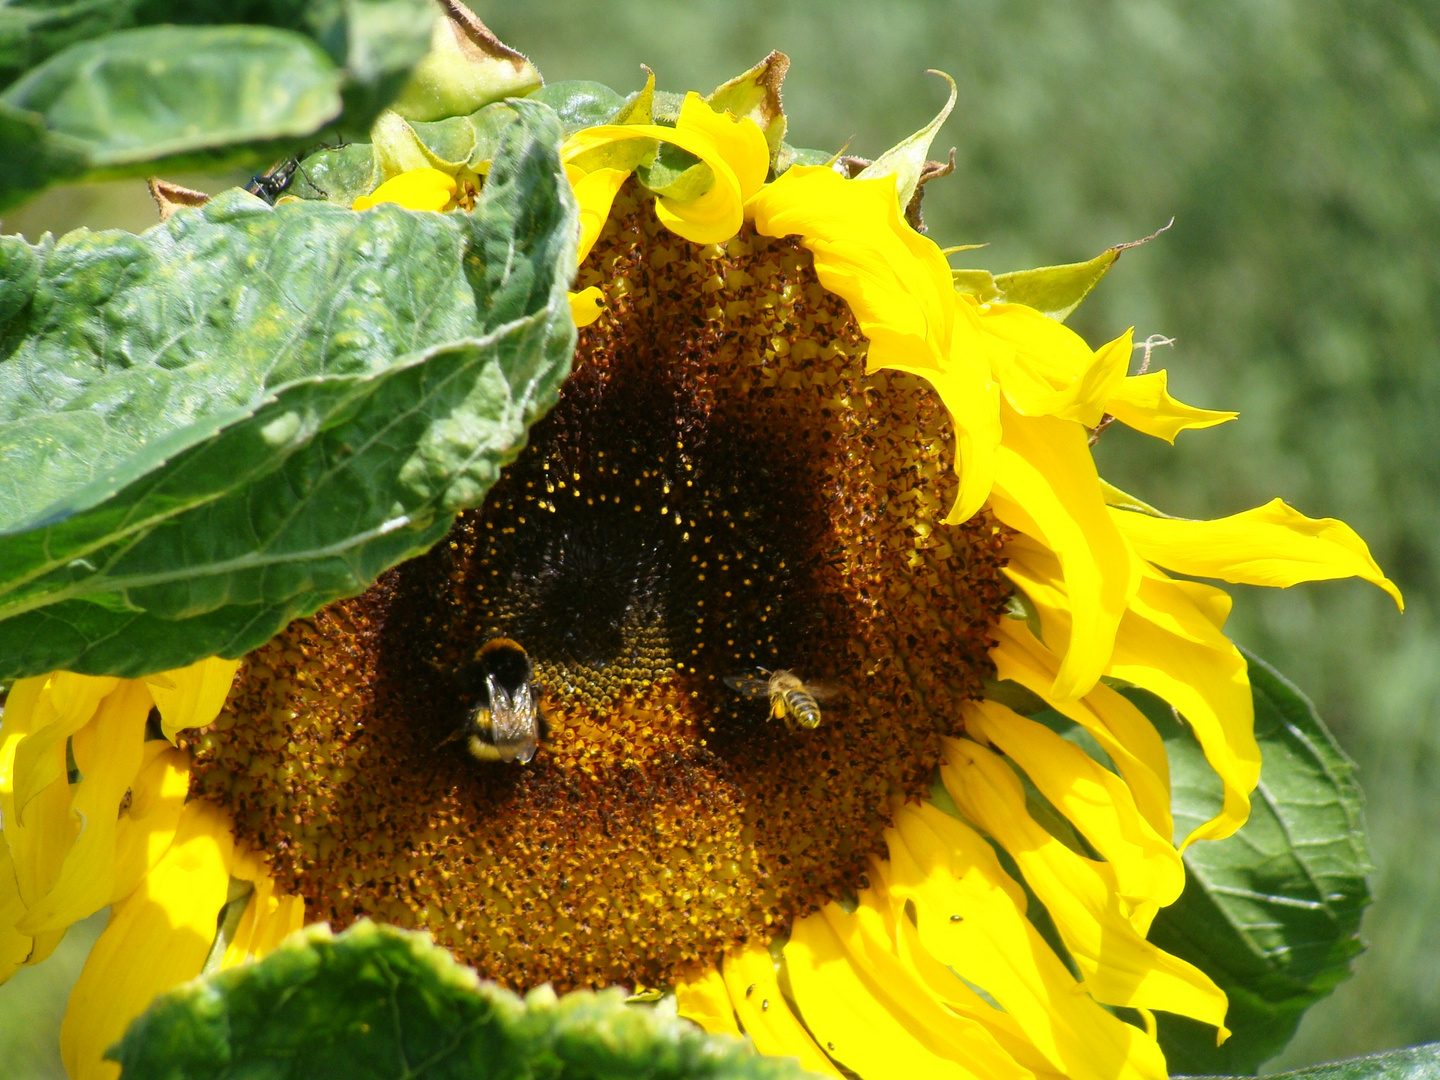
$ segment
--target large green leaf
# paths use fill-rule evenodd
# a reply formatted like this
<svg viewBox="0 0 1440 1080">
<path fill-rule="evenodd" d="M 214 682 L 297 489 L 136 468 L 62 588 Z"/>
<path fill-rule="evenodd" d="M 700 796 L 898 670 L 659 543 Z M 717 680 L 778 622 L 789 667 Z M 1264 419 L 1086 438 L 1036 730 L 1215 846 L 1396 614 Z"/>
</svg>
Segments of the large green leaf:
<svg viewBox="0 0 1440 1080">
<path fill-rule="evenodd" d="M 303 145 L 321 130 L 360 134 L 401 89 L 430 46 L 431 27 L 440 10 L 429 0 L 256 0 L 243 4 L 189 3 L 182 0 L 122 0 L 57 4 L 35 0 L 0 7 L 0 82 L 11 83 L 0 95 L 0 209 L 13 204 L 51 183 L 88 177 L 134 175 L 189 166 L 213 167 L 267 160 Z"/>
<path fill-rule="evenodd" d="M 1159 946 L 1192 962 L 1216 980 L 1229 996 L 1231 1039 L 1217 1049 L 1211 1028 L 1183 1018 L 1160 1015 L 1160 1038 L 1173 1072 L 1251 1073 L 1286 1046 L 1304 1011 L 1350 975 L 1352 959 L 1363 949 L 1358 934 L 1361 913 L 1370 899 L 1365 878 L 1369 867 L 1362 816 L 1362 799 L 1351 765 L 1302 693 L 1262 661 L 1247 654 L 1255 708 L 1255 729 L 1263 757 L 1262 773 L 1248 824 L 1226 841 L 1194 843 L 1185 853 L 1187 884 L 1180 901 L 1159 913 L 1149 937 Z M 1219 810 L 1219 787 L 1191 733 L 1157 699 L 1136 691 L 1127 691 L 1164 732 L 1172 769 L 1177 839 Z"/>
<path fill-rule="evenodd" d="M 367 586 L 382 570 L 430 546 L 461 508 L 477 505 L 567 375 L 575 337 L 565 292 L 574 270 L 575 208 L 558 163 L 559 124 L 548 107 L 521 101 L 473 214 L 416 213 L 385 205 L 359 214 L 316 201 L 272 207 L 240 191 L 230 192 L 141 235 L 81 232 L 36 246 L 6 237 L 0 250 L 0 678 L 57 668 L 131 675 L 175 666 L 212 653 L 237 657 L 293 618 Z"/>
<path fill-rule="evenodd" d="M 1325 1063 L 1282 1073 L 1269 1074 L 1269 1080 L 1440 1080 L 1440 1042 L 1421 1045 L 1339 1061 Z M 1188 1080 L 1219 1080 L 1211 1077 L 1193 1077 Z"/>
<path fill-rule="evenodd" d="M 200 978 L 155 1001 L 109 1053 L 122 1067 L 122 1078 L 165 1077 L 169 1080 L 218 1080 L 243 1076 L 252 1080 L 442 1080 L 527 1080 L 543 1077 L 579 1080 L 643 1077 L 652 1080 L 798 1080 L 809 1076 L 795 1060 L 760 1056 L 739 1038 L 707 1036 L 687 1022 L 644 1006 L 626 1006 L 623 991 L 576 992 L 557 999 L 547 986 L 521 998 L 477 978 L 420 934 L 363 922 L 336 937 L 324 925 L 308 927 L 260 962 Z"/>
</svg>

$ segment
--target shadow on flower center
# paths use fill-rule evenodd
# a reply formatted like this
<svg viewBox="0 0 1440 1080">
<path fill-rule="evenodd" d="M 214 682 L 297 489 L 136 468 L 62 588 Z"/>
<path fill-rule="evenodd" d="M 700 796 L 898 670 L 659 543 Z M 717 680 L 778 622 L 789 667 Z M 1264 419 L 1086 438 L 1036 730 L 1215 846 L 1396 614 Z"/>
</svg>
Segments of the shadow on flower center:
<svg viewBox="0 0 1440 1080">
<path fill-rule="evenodd" d="M 986 513 L 957 528 L 938 525 L 952 495 L 952 439 L 943 409 L 922 380 L 893 373 L 864 376 L 864 342 L 843 302 L 820 287 L 804 249 L 745 230 L 722 248 L 694 246 L 659 227 L 646 200 L 624 191 L 578 283 L 606 289 L 607 314 L 582 333 L 575 376 L 480 510 L 462 515 L 446 544 L 384 576 L 371 591 L 300 621 L 247 660 L 220 721 L 197 738 L 193 790 L 231 810 L 239 837 L 269 854 L 278 885 L 305 898 L 308 916 L 343 926 L 364 915 L 426 930 L 485 975 L 513 986 L 661 983 L 743 941 L 770 941 L 798 917 L 863 885 L 866 856 L 882 854 L 891 797 L 925 792 L 939 757 L 940 736 L 959 733 L 961 702 L 980 695 L 992 627 L 1010 590 L 1000 574 L 1003 533 Z M 529 765 L 476 762 L 457 743 L 436 747 L 462 720 L 466 702 L 450 674 L 496 635 L 519 640 L 532 658 L 551 732 Z M 777 668 L 833 689 L 817 729 L 791 728 L 727 683 Z"/>
</svg>

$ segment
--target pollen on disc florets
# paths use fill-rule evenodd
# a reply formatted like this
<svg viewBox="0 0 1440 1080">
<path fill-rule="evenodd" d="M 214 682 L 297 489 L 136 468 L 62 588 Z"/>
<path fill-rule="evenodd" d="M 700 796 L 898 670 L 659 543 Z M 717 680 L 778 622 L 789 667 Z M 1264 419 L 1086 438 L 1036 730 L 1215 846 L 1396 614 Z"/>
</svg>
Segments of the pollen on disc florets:
<svg viewBox="0 0 1440 1080">
<path fill-rule="evenodd" d="M 575 376 L 480 510 L 462 515 L 446 544 L 384 576 L 368 593 L 299 621 L 248 660 L 217 726 L 198 737 L 194 790 L 231 808 L 242 837 L 269 854 L 279 885 L 304 896 L 311 916 L 343 926 L 363 914 L 427 930 L 483 973 L 513 986 L 661 982 L 743 940 L 769 941 L 797 917 L 862 884 L 866 857 L 881 852 L 891 797 L 924 793 L 944 734 L 958 732 L 961 702 L 980 694 L 992 629 L 1009 591 L 1001 575 L 1003 532 L 985 513 L 960 528 L 938 525 L 953 493 L 951 428 L 929 386 L 907 374 L 864 375 L 864 342 L 845 304 L 822 288 L 802 247 L 745 231 L 724 246 L 699 248 L 660 228 L 647 199 L 627 187 L 577 283 L 605 289 L 606 314 L 582 333 Z M 450 674 L 489 636 L 522 642 L 543 688 L 550 735 L 530 765 L 480 764 L 442 742 L 467 705 Z M 725 680 L 779 667 L 838 689 L 814 731 L 767 719 L 769 702 L 740 696 Z"/>
</svg>

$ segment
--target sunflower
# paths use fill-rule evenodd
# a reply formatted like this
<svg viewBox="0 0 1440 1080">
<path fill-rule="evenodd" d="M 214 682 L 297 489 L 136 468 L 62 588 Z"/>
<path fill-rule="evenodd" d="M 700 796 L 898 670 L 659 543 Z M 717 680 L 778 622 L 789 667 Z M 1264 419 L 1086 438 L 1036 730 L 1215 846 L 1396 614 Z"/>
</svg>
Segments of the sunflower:
<svg viewBox="0 0 1440 1080">
<path fill-rule="evenodd" d="M 1163 440 L 1235 417 L 1174 401 L 1163 370 L 1131 375 L 1131 332 L 1095 349 L 1046 313 L 959 290 L 945 253 L 907 220 L 929 137 L 907 142 L 862 171 L 777 161 L 778 134 L 689 93 L 671 123 L 617 122 L 574 131 L 561 159 L 581 209 L 581 263 L 571 309 L 582 329 L 574 376 L 480 509 L 462 514 L 446 542 L 236 662 L 216 659 L 134 681 L 55 673 L 13 685 L 0 729 L 0 976 L 45 958 L 69 924 L 110 904 L 110 918 L 74 990 L 60 1039 L 72 1077 L 114 1075 L 100 1056 L 156 994 L 199 973 L 262 955 L 302 923 L 374 917 L 426 930 L 486 976 L 512 986 L 624 984 L 674 992 L 680 1014 L 830 1076 L 1164 1077 L 1154 1010 L 1210 1023 L 1223 1041 L 1226 997 L 1206 974 L 1146 941 L 1152 918 L 1181 894 L 1185 846 L 1230 835 L 1245 822 L 1260 769 L 1245 660 L 1222 632 L 1230 597 L 1192 576 L 1272 586 L 1357 575 L 1401 598 L 1346 524 L 1308 518 L 1279 501 L 1214 522 L 1174 519 L 1101 481 L 1089 446 L 1111 419 Z M 517 641 L 531 662 L 549 732 L 529 764 L 477 763 L 446 739 L 472 702 L 455 673 L 495 638 Z M 1175 842 L 1166 754 L 1159 733 L 1117 685 L 1151 691 L 1184 717 L 1225 791 L 1222 811 Z M 452 175 L 426 168 L 397 175 L 354 206 L 368 213 L 447 212 L 468 198 Z M 1012 707 L 1037 698 L 1091 737 L 1101 756 Z M 689 173 L 657 194 L 634 176 L 668 146 Z M 778 676 L 815 712 L 788 708 Z"/>
</svg>

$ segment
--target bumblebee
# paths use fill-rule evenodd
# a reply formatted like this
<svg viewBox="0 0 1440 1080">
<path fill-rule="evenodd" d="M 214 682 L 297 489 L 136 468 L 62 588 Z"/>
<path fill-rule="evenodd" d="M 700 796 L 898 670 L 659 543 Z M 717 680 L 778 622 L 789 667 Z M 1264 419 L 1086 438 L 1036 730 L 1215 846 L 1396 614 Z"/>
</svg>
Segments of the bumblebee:
<svg viewBox="0 0 1440 1080">
<path fill-rule="evenodd" d="M 532 663 L 522 646 L 509 638 L 493 638 L 482 645 L 471 662 L 459 673 L 458 680 L 470 701 L 463 726 L 445 742 L 463 739 L 470 754 L 479 760 L 527 763 L 533 758 L 540 742 L 549 731 L 538 701 L 540 689 L 534 684 Z"/>
<path fill-rule="evenodd" d="M 725 677 L 724 683 L 742 696 L 754 698 L 769 697 L 771 718 L 784 720 L 789 728 L 815 729 L 822 720 L 819 702 L 833 695 L 828 688 L 808 685 L 789 670 L 768 671 L 760 669 L 765 678 L 742 676 Z"/>
</svg>

